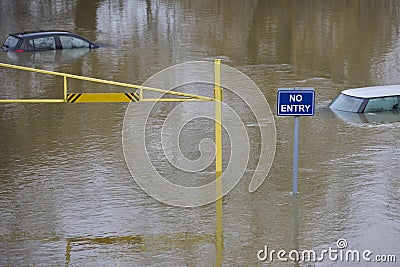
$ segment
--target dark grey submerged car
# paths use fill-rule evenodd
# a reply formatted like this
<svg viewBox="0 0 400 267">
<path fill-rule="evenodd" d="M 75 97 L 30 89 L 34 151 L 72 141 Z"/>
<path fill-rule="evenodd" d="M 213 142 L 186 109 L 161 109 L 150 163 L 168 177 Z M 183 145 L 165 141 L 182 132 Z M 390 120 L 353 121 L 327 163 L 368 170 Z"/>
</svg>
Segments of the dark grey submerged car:
<svg viewBox="0 0 400 267">
<path fill-rule="evenodd" d="M 10 51 L 18 52 L 33 51 L 44 51 L 60 49 L 85 48 L 94 49 L 99 47 L 98 45 L 87 39 L 79 35 L 66 31 L 36 31 L 34 32 L 29 32 L 9 34 L 9 35 L 2 46 L 2 49 L 7 52 Z"/>
</svg>

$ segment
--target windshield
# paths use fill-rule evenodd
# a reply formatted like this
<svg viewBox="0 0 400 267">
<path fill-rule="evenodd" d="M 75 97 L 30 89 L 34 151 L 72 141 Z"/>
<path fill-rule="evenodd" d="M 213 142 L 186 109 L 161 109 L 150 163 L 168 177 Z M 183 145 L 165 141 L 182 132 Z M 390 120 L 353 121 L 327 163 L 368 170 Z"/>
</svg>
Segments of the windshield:
<svg viewBox="0 0 400 267">
<path fill-rule="evenodd" d="M 340 94 L 334 99 L 330 105 L 330 108 L 333 109 L 342 111 L 355 112 L 360 112 L 360 108 L 362 105 L 364 101 L 364 99 L 360 98 L 358 98 L 342 94 Z"/>
<path fill-rule="evenodd" d="M 11 49 L 15 49 L 19 41 L 19 39 L 13 36 L 9 36 L 6 40 L 3 45 L 3 47 Z"/>
</svg>

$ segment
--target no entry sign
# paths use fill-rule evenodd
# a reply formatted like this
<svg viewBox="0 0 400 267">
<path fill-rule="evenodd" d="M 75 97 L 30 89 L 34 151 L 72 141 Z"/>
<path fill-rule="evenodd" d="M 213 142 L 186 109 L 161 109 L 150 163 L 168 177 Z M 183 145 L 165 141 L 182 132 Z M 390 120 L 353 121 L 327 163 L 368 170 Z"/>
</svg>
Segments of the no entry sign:
<svg viewBox="0 0 400 267">
<path fill-rule="evenodd" d="M 314 111 L 315 93 L 313 88 L 301 88 L 297 87 L 295 88 L 278 88 L 277 115 L 280 116 L 294 116 L 294 135 L 293 158 L 293 169 L 292 190 L 293 194 L 297 194 L 298 190 L 298 155 L 299 133 L 299 116 L 314 116 Z"/>
<path fill-rule="evenodd" d="M 314 111 L 315 93 L 313 88 L 279 88 L 278 93 L 277 116 L 314 116 Z"/>
</svg>

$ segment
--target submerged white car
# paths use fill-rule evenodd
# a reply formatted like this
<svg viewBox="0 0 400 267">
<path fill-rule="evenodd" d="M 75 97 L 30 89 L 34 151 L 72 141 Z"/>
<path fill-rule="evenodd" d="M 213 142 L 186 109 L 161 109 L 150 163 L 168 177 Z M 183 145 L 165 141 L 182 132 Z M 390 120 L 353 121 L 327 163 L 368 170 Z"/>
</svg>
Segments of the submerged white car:
<svg viewBox="0 0 400 267">
<path fill-rule="evenodd" d="M 373 113 L 387 111 L 398 111 L 400 102 L 400 85 L 387 85 L 385 86 L 376 86 L 359 88 L 344 90 L 330 103 L 329 107 L 333 110 L 360 113 Z"/>
</svg>

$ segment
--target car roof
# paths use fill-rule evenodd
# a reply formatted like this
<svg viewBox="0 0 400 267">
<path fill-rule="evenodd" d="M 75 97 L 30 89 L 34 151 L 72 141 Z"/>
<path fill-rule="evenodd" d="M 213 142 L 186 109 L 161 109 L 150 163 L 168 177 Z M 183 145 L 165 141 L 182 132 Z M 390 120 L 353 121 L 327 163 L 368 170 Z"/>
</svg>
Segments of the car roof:
<svg viewBox="0 0 400 267">
<path fill-rule="evenodd" d="M 365 87 L 350 89 L 345 90 L 341 92 L 342 94 L 355 97 L 362 98 L 374 98 L 379 97 L 394 96 L 399 95 L 400 97 L 400 85 L 385 85 L 383 86 L 377 86 Z"/>
<path fill-rule="evenodd" d="M 18 33 L 13 33 L 9 35 L 21 38 L 26 37 L 30 37 L 48 35 L 60 34 L 77 35 L 68 31 L 54 30 L 50 31 L 33 31 Z"/>
</svg>

